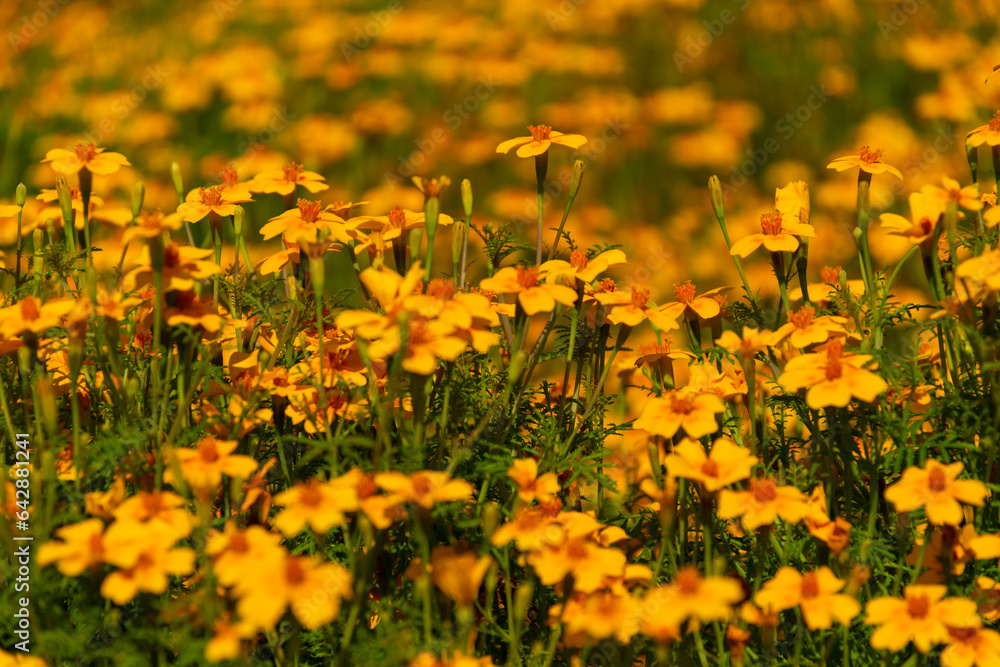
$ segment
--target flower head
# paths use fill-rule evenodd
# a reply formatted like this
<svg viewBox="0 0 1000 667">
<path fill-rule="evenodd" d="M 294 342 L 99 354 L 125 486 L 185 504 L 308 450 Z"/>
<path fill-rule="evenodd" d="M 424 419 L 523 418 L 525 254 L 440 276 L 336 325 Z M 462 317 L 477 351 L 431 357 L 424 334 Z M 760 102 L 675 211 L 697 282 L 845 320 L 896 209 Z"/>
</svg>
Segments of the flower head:
<svg viewBox="0 0 1000 667">
<path fill-rule="evenodd" d="M 923 468 L 912 466 L 905 470 L 900 480 L 886 489 L 885 497 L 895 505 L 897 512 L 908 512 L 924 507 L 928 518 L 933 524 L 957 526 L 963 521 L 962 503 L 981 507 L 989 492 L 981 481 L 970 479 L 956 479 L 963 469 L 962 462 L 943 464 L 933 459 L 928 459 Z"/>
<path fill-rule="evenodd" d="M 858 154 L 839 158 L 830 163 L 827 168 L 834 169 L 839 172 L 854 168 L 858 168 L 863 172 L 874 175 L 887 172 L 902 180 L 903 176 L 898 169 L 881 161 L 882 153 L 880 149 L 872 150 L 867 146 L 861 146 Z"/>
<path fill-rule="evenodd" d="M 497 147 L 496 152 L 506 154 L 513 148 L 517 148 L 516 153 L 518 157 L 534 157 L 545 153 L 552 144 L 563 145 L 575 149 L 579 148 L 587 142 L 587 138 L 577 134 L 565 134 L 554 130 L 548 125 L 528 125 L 530 136 L 511 139 L 503 142 Z"/>
<path fill-rule="evenodd" d="M 82 168 L 98 175 L 108 175 L 118 171 L 121 166 L 131 165 L 123 154 L 112 152 L 105 152 L 106 148 L 97 148 L 93 142 L 78 142 L 72 150 L 60 149 L 49 150 L 42 162 L 50 162 L 53 169 L 58 173 L 67 175 L 78 173 Z"/>
</svg>

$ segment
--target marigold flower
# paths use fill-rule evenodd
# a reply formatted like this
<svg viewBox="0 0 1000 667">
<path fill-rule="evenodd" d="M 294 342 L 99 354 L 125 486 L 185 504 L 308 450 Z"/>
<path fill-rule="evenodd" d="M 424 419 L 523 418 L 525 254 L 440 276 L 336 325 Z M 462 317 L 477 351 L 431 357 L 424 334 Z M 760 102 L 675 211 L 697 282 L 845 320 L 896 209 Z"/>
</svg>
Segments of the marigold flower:
<svg viewBox="0 0 1000 667">
<path fill-rule="evenodd" d="M 515 540 L 515 547 L 522 552 L 539 549 L 551 540 L 550 535 L 559 534 L 559 522 L 555 513 L 560 505 L 556 504 L 553 511 L 549 505 L 522 506 L 516 510 L 513 518 L 499 526 L 494 532 L 490 539 L 492 544 L 497 547 L 504 546 Z"/>
<path fill-rule="evenodd" d="M 358 497 L 354 489 L 346 486 L 337 486 L 312 478 L 306 482 L 298 484 L 274 497 L 274 503 L 285 508 L 273 519 L 273 525 L 288 537 L 297 536 L 308 524 L 318 535 L 323 535 L 333 528 L 347 522 L 345 513 L 358 510 Z"/>
<path fill-rule="evenodd" d="M 799 248 L 800 243 L 798 237 L 815 237 L 815 231 L 811 225 L 783 220 L 782 213 L 775 211 L 761 216 L 760 222 L 762 233 L 752 234 L 734 243 L 731 249 L 731 254 L 746 258 L 762 245 L 771 252 L 792 252 Z"/>
<path fill-rule="evenodd" d="M 871 403 L 889 387 L 881 377 L 862 367 L 873 358 L 869 355 L 843 353 L 844 344 L 842 339 L 834 339 L 828 342 L 824 350 L 800 356 L 789 361 L 779 379 L 781 386 L 790 391 L 807 388 L 806 401 L 811 408 L 818 409 L 829 406 L 846 407 L 853 398 Z"/>
<path fill-rule="evenodd" d="M 618 549 L 603 546 L 594 540 L 589 534 L 575 535 L 571 526 L 570 533 L 564 541 L 548 544 L 539 549 L 528 553 L 527 561 L 534 569 L 542 584 L 550 586 L 561 583 L 571 573 L 574 578 L 574 590 L 583 593 L 593 593 L 601 587 L 607 577 L 621 577 L 624 573 L 627 561 L 625 554 Z"/>
<path fill-rule="evenodd" d="M 983 296 L 987 293 L 993 293 L 1000 292 L 1000 250 L 985 250 L 981 255 L 972 257 L 960 263 L 956 270 L 956 276 L 970 282 L 968 287 L 978 296 Z"/>
<path fill-rule="evenodd" d="M 716 439 L 707 455 L 703 446 L 698 441 L 687 438 L 674 446 L 672 452 L 666 456 L 664 462 L 670 475 L 698 482 L 704 490 L 710 493 L 749 477 L 752 469 L 758 463 L 758 459 L 748 450 L 725 438 Z"/>
<path fill-rule="evenodd" d="M 940 662 L 943 667 L 994 667 L 1000 663 L 1000 633 L 994 630 L 980 627 L 962 628 L 948 627 L 949 643 L 942 651 L 940 657 Z"/>
<path fill-rule="evenodd" d="M 436 502 L 461 501 L 470 500 L 474 489 L 470 483 L 460 479 L 452 479 L 448 472 L 423 470 L 408 476 L 400 472 L 385 472 L 376 474 L 374 481 L 376 485 L 396 497 L 397 502 L 413 502 L 429 510 Z"/>
<path fill-rule="evenodd" d="M 517 299 L 525 313 L 530 316 L 540 313 L 551 313 L 557 302 L 565 306 L 571 307 L 575 305 L 577 298 L 577 292 L 569 286 L 546 283 L 539 283 L 540 273 L 538 267 L 502 267 L 490 278 L 483 279 L 479 285 L 481 290 L 496 293 L 517 293 Z"/>
<path fill-rule="evenodd" d="M 227 191 L 221 186 L 214 186 L 206 188 L 199 188 L 188 193 L 184 202 L 178 206 L 177 213 L 182 219 L 192 223 L 197 222 L 212 214 L 220 218 L 234 215 L 237 205 L 252 201 L 251 193 L 244 191 Z"/>
<path fill-rule="evenodd" d="M 302 165 L 293 162 L 279 169 L 266 171 L 256 175 L 252 180 L 246 183 L 246 187 L 250 192 L 267 193 L 277 193 L 285 196 L 292 195 L 299 184 L 312 193 L 328 190 L 329 186 L 324 182 L 326 178 L 316 172 L 304 170 Z"/>
<path fill-rule="evenodd" d="M 731 491 L 724 488 L 720 493 L 718 504 L 718 517 L 725 519 L 741 518 L 742 525 L 747 530 L 754 530 L 760 526 L 771 525 L 779 517 L 790 523 L 799 523 L 809 512 L 805 495 L 798 489 L 793 486 L 779 486 L 772 478 L 751 479 L 749 491 Z"/>
<path fill-rule="evenodd" d="M 607 319 L 609 323 L 632 327 L 636 326 L 647 319 L 659 329 L 666 331 L 681 328 L 675 318 L 668 314 L 666 306 L 651 307 L 649 303 L 651 295 L 650 290 L 633 286 L 629 293 L 616 292 L 615 294 L 620 297 L 618 304 L 613 302 L 607 314 Z"/>
<path fill-rule="evenodd" d="M 968 133 L 966 140 L 966 145 L 972 147 L 977 147 L 985 144 L 991 147 L 1000 146 L 1000 111 L 996 111 L 992 119 L 986 124 L 978 127 Z"/>
<path fill-rule="evenodd" d="M 496 152 L 506 154 L 513 148 L 517 148 L 516 153 L 518 157 L 526 158 L 540 155 L 546 152 L 552 144 L 563 145 L 575 149 L 579 148 L 587 142 L 587 138 L 577 134 L 564 134 L 546 125 L 529 125 L 530 136 L 511 139 L 503 142 L 497 146 Z"/>
<path fill-rule="evenodd" d="M 170 242 L 164 247 L 163 280 L 163 293 L 177 290 L 182 291 L 193 291 L 196 281 L 203 280 L 221 272 L 221 268 L 212 261 L 205 259 L 213 253 L 212 248 L 204 249 Z M 153 284 L 153 265 L 149 247 L 143 246 L 137 266 L 126 275 L 123 283 L 127 289 Z"/>
<path fill-rule="evenodd" d="M 431 581 L 449 598 L 461 606 L 471 606 L 478 598 L 483 579 L 493 560 L 490 556 L 479 556 L 473 551 L 461 550 L 453 545 L 435 547 L 431 554 L 430 569 Z"/>
<path fill-rule="evenodd" d="M 315 232 L 320 229 L 328 229 L 334 241 L 347 244 L 351 239 L 347 232 L 343 219 L 328 210 L 323 210 L 321 202 L 299 199 L 296 206 L 272 218 L 259 230 L 265 241 L 282 234 L 286 240 L 294 242 L 294 236 L 296 232 L 310 231 Z"/>
<path fill-rule="evenodd" d="M 849 332 L 846 328 L 847 318 L 831 315 L 815 316 L 816 310 L 812 306 L 804 305 L 796 311 L 789 314 L 789 321 L 770 336 L 770 345 L 777 345 L 787 338 L 794 347 L 805 348 L 825 342 L 833 335 L 842 336 L 847 336 Z"/>
<path fill-rule="evenodd" d="M 25 296 L 18 302 L 0 310 L 0 332 L 3 336 L 11 338 L 28 332 L 38 335 L 44 333 L 47 329 L 61 325 L 63 317 L 69 313 L 76 305 L 76 301 L 71 298 L 51 299 L 44 302 L 33 296 Z"/>
<path fill-rule="evenodd" d="M 689 280 L 673 286 L 678 301 L 665 304 L 662 308 L 663 315 L 677 320 L 683 315 L 689 319 L 698 318 L 708 320 L 720 315 L 721 307 L 719 303 L 714 297 L 732 288 L 729 287 L 716 288 L 697 296 L 694 284 Z"/>
<path fill-rule="evenodd" d="M 571 253 L 569 261 L 555 259 L 544 262 L 539 268 L 539 278 L 551 283 L 564 284 L 574 287 L 580 282 L 587 284 L 592 283 L 602 273 L 611 267 L 626 264 L 627 260 L 624 252 L 618 249 L 613 249 L 602 252 L 589 260 L 582 250 L 575 250 Z"/>
<path fill-rule="evenodd" d="M 959 525 L 964 518 L 960 503 L 977 506 L 982 506 L 989 491 L 982 482 L 971 479 L 957 480 L 964 467 L 962 462 L 943 464 L 933 459 L 927 459 L 924 469 L 913 465 L 905 470 L 900 480 L 886 489 L 884 496 L 894 504 L 898 513 L 909 512 L 924 507 L 929 521 L 936 525 Z"/>
<path fill-rule="evenodd" d="M 237 441 L 220 441 L 208 434 L 202 438 L 194 449 L 176 448 L 169 453 L 177 463 L 185 481 L 198 492 L 203 493 L 214 491 L 221 484 L 223 475 L 241 479 L 249 477 L 258 467 L 257 461 L 249 456 L 232 454 L 239 444 Z M 174 471 L 168 468 L 164 473 L 164 481 L 171 484 L 175 483 Z"/>
<path fill-rule="evenodd" d="M 725 403 L 715 394 L 694 392 L 686 389 L 666 391 L 661 397 L 649 399 L 640 417 L 634 424 L 634 428 L 643 430 L 671 439 L 678 431 L 683 430 L 688 437 L 697 439 L 718 431 L 716 415 L 725 411 Z"/>
<path fill-rule="evenodd" d="M 568 646 L 583 646 L 595 640 L 600 640 L 612 637 L 626 645 L 638 630 L 637 601 L 626 591 L 612 591 L 597 592 L 590 594 L 574 594 L 564 605 L 553 605 L 549 610 L 550 624 L 555 624 L 561 618 L 566 633 L 565 642 Z"/>
<path fill-rule="evenodd" d="M 55 562 L 60 573 L 67 577 L 76 577 L 89 569 L 104 564 L 104 546 L 103 542 L 104 524 L 100 519 L 88 519 L 83 521 L 56 529 L 55 536 L 61 539 L 47 542 L 40 547 L 37 556 L 37 563 L 41 568 Z"/>
<path fill-rule="evenodd" d="M 705 577 L 693 566 L 688 565 L 680 568 L 676 574 L 672 583 L 653 588 L 643 598 L 643 608 L 649 616 L 658 613 L 661 617 L 654 623 L 643 625 L 642 633 L 656 637 L 653 632 L 647 633 L 647 630 L 669 630 L 671 622 L 678 624 L 691 620 L 697 623 L 706 623 L 730 618 L 733 614 L 733 606 L 743 599 L 744 593 L 739 581 L 728 577 L 716 576 Z M 666 627 L 657 628 L 654 626 L 666 624 Z"/>
<path fill-rule="evenodd" d="M 164 524 L 172 531 L 182 536 L 188 536 L 195 519 L 185 508 L 187 503 L 181 496 L 169 491 L 158 491 L 146 492 L 142 491 L 126 499 L 112 512 L 117 522 L 133 522 L 151 525 Z"/>
<path fill-rule="evenodd" d="M 834 619 L 844 625 L 850 625 L 852 620 L 861 612 L 861 606 L 855 598 L 839 592 L 844 588 L 845 581 L 836 577 L 830 568 L 824 566 L 814 571 L 803 574 L 788 566 L 779 569 L 773 578 L 764 584 L 762 590 L 757 593 L 754 599 L 755 603 L 763 609 L 779 612 L 797 606 L 801 608 L 806 625 L 812 630 L 830 628 Z"/>
<path fill-rule="evenodd" d="M 756 328 L 744 326 L 742 334 L 738 334 L 730 329 L 726 331 L 716 340 L 716 344 L 731 353 L 744 359 L 753 359 L 758 353 L 767 349 L 771 343 L 772 332 L 766 329 L 762 331 Z"/>
<path fill-rule="evenodd" d="M 221 585 L 230 587 L 245 579 L 252 578 L 265 567 L 279 563 L 284 550 L 281 546 L 281 536 L 257 525 L 250 526 L 244 530 L 240 529 L 234 521 L 228 521 L 222 531 L 211 531 L 206 546 L 206 553 L 213 557 L 212 569 Z"/>
<path fill-rule="evenodd" d="M 867 602 L 865 624 L 878 626 L 870 640 L 872 648 L 899 651 L 912 641 L 921 653 L 926 653 L 936 644 L 947 643 L 950 639 L 948 628 L 973 628 L 981 624 L 976 612 L 976 605 L 972 600 L 956 598 L 945 598 L 947 587 L 942 585 L 911 585 L 904 588 L 904 598 L 882 597 Z"/>
<path fill-rule="evenodd" d="M 943 187 L 931 185 L 926 185 L 920 190 L 924 197 L 936 203 L 944 210 L 953 201 L 958 207 L 973 211 L 977 211 L 983 208 L 983 205 L 977 183 L 963 187 L 954 179 L 945 176 L 941 179 Z"/>
<path fill-rule="evenodd" d="M 135 597 L 139 591 L 160 594 L 167 589 L 169 575 L 186 575 L 194 571 L 195 551 L 185 547 L 173 548 L 174 543 L 185 535 L 166 524 L 157 522 L 143 523 L 119 519 L 109 527 L 104 537 L 105 561 L 119 568 L 105 578 L 100 589 L 101 595 L 122 606 Z"/>
<path fill-rule="evenodd" d="M 551 472 L 538 476 L 538 464 L 536 458 L 515 459 L 512 466 L 506 474 L 518 485 L 518 496 L 522 502 L 530 503 L 537 499 L 541 502 L 550 501 L 560 490 L 560 485 L 557 476 Z"/>
<path fill-rule="evenodd" d="M 116 172 L 123 166 L 131 166 L 124 155 L 114 152 L 106 152 L 105 148 L 97 148 L 93 142 L 78 142 L 72 150 L 60 149 L 52 149 L 48 151 L 42 162 L 50 162 L 53 169 L 58 173 L 68 175 L 77 173 L 84 168 L 94 174 L 101 175 L 108 175 Z"/>
<path fill-rule="evenodd" d="M 881 161 L 882 150 L 870 150 L 868 146 L 862 146 L 859 150 L 859 154 L 838 158 L 829 164 L 827 168 L 834 169 L 838 172 L 856 168 L 873 175 L 881 174 L 887 172 L 902 180 L 903 176 L 898 169 Z"/>
<path fill-rule="evenodd" d="M 808 184 L 802 181 L 795 181 L 784 187 L 776 189 L 775 200 L 775 208 L 782 216 L 783 220 L 793 221 L 797 223 L 808 224 L 810 219 L 810 200 Z"/>
</svg>

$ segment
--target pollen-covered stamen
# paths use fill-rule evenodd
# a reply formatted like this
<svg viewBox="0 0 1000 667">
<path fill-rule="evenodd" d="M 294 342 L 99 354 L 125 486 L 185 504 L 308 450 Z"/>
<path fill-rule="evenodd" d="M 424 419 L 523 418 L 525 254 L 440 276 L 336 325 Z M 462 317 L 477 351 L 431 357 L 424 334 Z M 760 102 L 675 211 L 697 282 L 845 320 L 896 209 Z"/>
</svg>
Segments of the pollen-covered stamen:
<svg viewBox="0 0 1000 667">
<path fill-rule="evenodd" d="M 609 278 L 603 278 L 597 285 L 595 289 L 595 293 L 610 293 L 617 292 L 617 285 L 613 279 Z"/>
<path fill-rule="evenodd" d="M 389 226 L 395 228 L 401 228 L 405 225 L 406 219 L 405 212 L 401 207 L 397 206 L 391 209 L 388 214 L 388 218 Z"/>
<path fill-rule="evenodd" d="M 641 310 L 646 308 L 651 296 L 650 290 L 645 288 L 638 288 L 633 286 L 631 289 L 631 305 Z"/>
<path fill-rule="evenodd" d="M 215 440 L 206 438 L 199 442 L 198 447 L 198 453 L 201 460 L 205 462 L 216 462 L 219 458 L 219 454 L 217 449 Z"/>
<path fill-rule="evenodd" d="M 674 393 L 672 398 L 671 405 L 672 410 L 674 413 L 687 414 L 693 412 L 696 406 L 694 401 L 691 396 Z"/>
<path fill-rule="evenodd" d="M 826 349 L 827 355 L 825 373 L 827 380 L 833 380 L 841 377 L 843 373 L 843 368 L 841 359 L 844 345 L 842 340 L 833 340 L 828 344 Z"/>
<path fill-rule="evenodd" d="M 302 165 L 293 162 L 282 167 L 283 179 L 290 182 L 297 182 L 303 169 Z"/>
<path fill-rule="evenodd" d="M 926 617 L 930 609 L 930 602 L 925 595 L 915 595 L 907 599 L 907 611 L 912 618 L 922 618 Z"/>
<path fill-rule="evenodd" d="M 432 279 L 427 288 L 427 295 L 436 298 L 443 300 L 450 300 L 456 291 L 455 285 L 452 281 L 444 279 Z"/>
<path fill-rule="evenodd" d="M 859 158 L 861 162 L 867 165 L 871 165 L 880 162 L 883 151 L 880 149 L 872 150 L 871 151 L 867 145 L 859 147 Z"/>
<path fill-rule="evenodd" d="M 78 142 L 73 149 L 76 156 L 81 162 L 85 163 L 96 157 L 98 154 L 95 144 L 92 142 Z"/>
<path fill-rule="evenodd" d="M 297 205 L 301 217 L 304 222 L 315 223 L 322 208 L 322 204 L 317 201 L 312 201 L 298 198 Z"/>
<path fill-rule="evenodd" d="M 536 267 L 517 267 L 517 280 L 519 285 L 524 289 L 528 289 L 537 285 L 539 274 L 539 269 Z"/>
<path fill-rule="evenodd" d="M 934 222 L 930 218 L 925 216 L 926 217 L 921 218 L 917 224 L 919 227 L 922 235 L 929 235 L 933 231 L 934 227 Z"/>
<path fill-rule="evenodd" d="M 789 319 L 796 328 L 803 329 L 807 328 L 812 322 L 815 315 L 815 310 L 812 306 L 804 305 L 800 309 L 789 316 Z"/>
<path fill-rule="evenodd" d="M 821 269 L 821 279 L 824 283 L 836 285 L 839 280 L 839 275 L 843 267 L 838 266 L 832 267 L 826 266 Z"/>
<path fill-rule="evenodd" d="M 689 280 L 682 283 L 674 285 L 675 294 L 679 302 L 689 304 L 695 297 L 696 290 L 694 284 Z"/>
<path fill-rule="evenodd" d="M 223 190 L 222 186 L 215 186 L 207 188 L 201 188 L 199 191 L 199 195 L 202 203 L 210 207 L 222 206 L 223 200 Z"/>
<path fill-rule="evenodd" d="M 20 301 L 21 316 L 25 320 L 34 320 L 38 318 L 40 313 L 40 310 L 38 306 L 38 302 L 34 297 L 30 296 Z"/>
<path fill-rule="evenodd" d="M 164 268 L 176 268 L 180 262 L 180 255 L 179 246 L 175 243 L 171 241 L 164 249 Z"/>
<path fill-rule="evenodd" d="M 776 211 L 764 214 L 760 217 L 760 223 L 763 233 L 774 236 L 782 233 L 782 217 L 780 212 Z"/>
<path fill-rule="evenodd" d="M 691 566 L 686 566 L 679 569 L 675 577 L 675 583 L 683 594 L 688 595 L 693 595 L 699 591 L 701 580 L 701 575 L 695 567 Z"/>
<path fill-rule="evenodd" d="M 236 168 L 232 165 L 227 165 L 220 173 L 220 177 L 225 187 L 230 189 L 235 187 L 238 182 L 238 174 Z"/>
<path fill-rule="evenodd" d="M 588 264 L 588 260 L 585 253 L 580 250 L 574 250 L 570 256 L 570 264 L 578 270 L 582 270 L 586 268 Z"/>
<path fill-rule="evenodd" d="M 708 459 L 702 464 L 701 468 L 701 472 L 705 475 L 709 477 L 717 477 L 719 473 L 719 468 L 718 463 L 710 459 Z"/>
<path fill-rule="evenodd" d="M 994 117 L 990 120 L 988 125 L 991 132 L 1000 132 L 1000 109 L 994 113 Z"/>
<path fill-rule="evenodd" d="M 777 498 L 777 487 L 774 481 L 768 478 L 751 481 L 751 495 L 755 501 L 762 504 L 772 501 Z"/>
<path fill-rule="evenodd" d="M 929 472 L 928 482 L 929 488 L 936 493 L 942 493 L 947 489 L 948 483 L 947 477 L 944 471 L 939 467 L 935 467 Z"/>
<path fill-rule="evenodd" d="M 810 572 L 803 575 L 801 586 L 801 594 L 803 598 L 813 598 L 818 596 L 820 592 L 818 577 L 815 572 Z"/>
<path fill-rule="evenodd" d="M 288 560 L 286 567 L 286 581 L 290 584 L 296 585 L 305 582 L 306 574 L 298 559 L 293 557 Z"/>
<path fill-rule="evenodd" d="M 546 125 L 537 125 L 539 126 L 529 125 L 528 128 L 535 141 L 544 141 L 549 139 L 552 128 Z"/>
</svg>

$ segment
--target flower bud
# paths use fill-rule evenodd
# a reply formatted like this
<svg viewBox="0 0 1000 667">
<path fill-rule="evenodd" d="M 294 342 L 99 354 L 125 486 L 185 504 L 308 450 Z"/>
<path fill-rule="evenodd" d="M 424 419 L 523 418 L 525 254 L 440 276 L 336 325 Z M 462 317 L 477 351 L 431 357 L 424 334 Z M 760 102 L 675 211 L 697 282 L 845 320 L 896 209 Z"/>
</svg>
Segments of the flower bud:
<svg viewBox="0 0 1000 667">
<path fill-rule="evenodd" d="M 710 198 L 714 213 L 717 219 L 721 222 L 724 218 L 724 199 L 720 181 L 717 175 L 712 175 L 708 181 Z"/>
<path fill-rule="evenodd" d="M 439 216 L 440 202 L 437 197 L 428 197 L 425 202 L 425 225 L 428 237 L 431 241 L 435 236 Z"/>
<path fill-rule="evenodd" d="M 471 215 L 473 203 L 473 197 L 470 179 L 464 179 L 461 184 L 461 194 L 464 212 L 466 217 L 466 221 L 471 221 Z"/>
<path fill-rule="evenodd" d="M 456 220 L 453 226 L 452 245 L 452 260 L 454 264 L 458 264 L 461 260 L 464 241 L 466 224 L 464 221 Z"/>
<path fill-rule="evenodd" d="M 526 353 L 522 350 L 518 350 L 512 357 L 508 369 L 508 377 L 511 382 L 518 380 L 520 375 L 523 370 L 527 357 Z"/>
<path fill-rule="evenodd" d="M 183 189 L 183 183 L 180 166 L 176 161 L 171 164 L 171 178 L 175 189 L 178 195 L 179 201 L 184 202 Z"/>
<path fill-rule="evenodd" d="M 585 163 L 581 160 L 576 160 L 573 165 L 569 190 L 569 199 L 575 199 L 579 190 L 586 167 Z"/>
<path fill-rule="evenodd" d="M 64 227 L 67 231 L 68 236 L 74 227 L 74 213 L 72 205 L 72 197 L 70 189 L 64 176 L 59 176 L 56 180 L 56 189 L 61 212 L 62 214 Z"/>
<path fill-rule="evenodd" d="M 41 375 L 37 380 L 37 393 L 41 410 L 42 419 L 46 432 L 51 436 L 58 432 L 58 412 L 55 394 L 51 379 L 44 374 L 39 374 Z"/>
<path fill-rule="evenodd" d="M 489 540 L 492 536 L 499 524 L 500 517 L 497 506 L 493 503 L 488 503 L 484 508 L 482 514 L 482 520 L 485 539 Z"/>
<path fill-rule="evenodd" d="M 145 194 L 145 187 L 143 181 L 137 181 L 133 189 L 132 206 L 132 214 L 133 218 L 138 217 L 141 211 Z"/>
<path fill-rule="evenodd" d="M 235 233 L 238 237 L 242 235 L 244 230 L 245 212 L 244 207 L 237 205 L 234 212 L 234 225 Z"/>
<path fill-rule="evenodd" d="M 16 205 L 21 206 L 25 205 L 27 193 L 26 187 L 23 183 L 19 183 L 16 189 L 15 194 L 15 201 Z"/>
</svg>

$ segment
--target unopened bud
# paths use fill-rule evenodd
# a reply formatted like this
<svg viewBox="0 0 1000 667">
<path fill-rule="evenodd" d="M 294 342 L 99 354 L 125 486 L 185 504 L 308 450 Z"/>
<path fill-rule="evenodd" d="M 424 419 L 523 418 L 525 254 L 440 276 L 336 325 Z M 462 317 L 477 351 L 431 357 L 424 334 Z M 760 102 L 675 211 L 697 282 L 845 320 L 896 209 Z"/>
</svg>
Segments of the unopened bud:
<svg viewBox="0 0 1000 667">
<path fill-rule="evenodd" d="M 572 169 L 571 180 L 569 188 L 569 199 L 575 199 L 581 185 L 584 172 L 586 168 L 585 163 L 581 160 L 576 160 Z"/>
<path fill-rule="evenodd" d="M 176 161 L 171 164 L 171 176 L 173 184 L 178 195 L 179 200 L 183 202 L 184 201 L 183 190 L 183 181 L 180 166 Z"/>
<path fill-rule="evenodd" d="M 237 236 L 241 236 L 244 230 L 245 212 L 244 207 L 237 205 L 234 212 L 234 223 L 235 233 Z"/>
<path fill-rule="evenodd" d="M 473 194 L 470 179 L 464 179 L 461 184 L 461 194 L 464 212 L 466 217 L 466 221 L 471 221 L 471 215 L 473 203 Z"/>
<path fill-rule="evenodd" d="M 433 239 L 435 235 L 438 222 L 440 206 L 440 200 L 436 197 L 428 197 L 425 202 L 425 224 L 429 240 Z"/>
<path fill-rule="evenodd" d="M 712 175 L 708 182 L 710 198 L 714 213 L 717 219 L 721 222 L 724 218 L 724 199 L 720 181 L 717 175 Z"/>
<path fill-rule="evenodd" d="M 64 227 L 67 231 L 70 234 L 74 224 L 74 213 L 72 205 L 72 197 L 70 189 L 64 176 L 59 176 L 56 180 L 56 190 L 63 219 Z"/>
<path fill-rule="evenodd" d="M 488 503 L 484 508 L 482 514 L 482 520 L 485 539 L 489 540 L 492 536 L 499 524 L 499 512 L 497 506 L 493 503 Z"/>
<path fill-rule="evenodd" d="M 454 264 L 458 264 L 461 261 L 462 251 L 464 243 L 466 223 L 464 221 L 456 220 L 452 232 L 452 260 Z"/>
<path fill-rule="evenodd" d="M 26 187 L 23 183 L 19 183 L 16 188 L 15 195 L 15 201 L 16 205 L 21 206 L 25 204 L 27 195 L 27 191 Z"/>
<path fill-rule="evenodd" d="M 533 598 L 534 586 L 530 580 L 519 585 L 516 592 L 514 606 L 515 618 L 519 620 L 525 619 L 529 607 Z"/>
<path fill-rule="evenodd" d="M 138 217 L 143 205 L 145 193 L 145 187 L 143 181 L 137 181 L 133 189 L 132 206 L 132 214 L 133 218 Z"/>
</svg>

